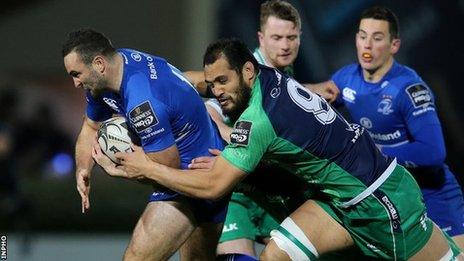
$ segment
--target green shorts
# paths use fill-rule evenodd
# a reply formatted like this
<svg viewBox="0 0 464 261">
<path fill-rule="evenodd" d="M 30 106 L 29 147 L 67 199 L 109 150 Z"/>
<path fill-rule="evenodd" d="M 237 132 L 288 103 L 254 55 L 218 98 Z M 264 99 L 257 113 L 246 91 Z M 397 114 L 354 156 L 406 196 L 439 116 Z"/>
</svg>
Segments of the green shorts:
<svg viewBox="0 0 464 261">
<path fill-rule="evenodd" d="M 415 254 L 426 244 L 430 237 L 433 229 L 433 224 L 431 220 L 427 218 L 425 206 L 420 189 L 410 173 L 401 166 L 397 165 L 392 173 L 382 185 L 370 195 L 358 203 L 346 208 L 341 207 L 340 204 L 329 204 L 318 201 L 317 202 L 324 210 L 347 229 L 351 235 L 356 245 L 360 248 L 364 255 L 379 258 L 405 260 L 411 257 Z"/>
<path fill-rule="evenodd" d="M 262 208 L 257 205 L 253 200 L 241 193 L 234 192 L 229 203 L 228 210 L 221 237 L 219 242 L 224 242 L 244 238 L 259 242 L 262 238 L 269 237 L 270 231 L 277 228 L 280 224 L 275 219 Z"/>
</svg>

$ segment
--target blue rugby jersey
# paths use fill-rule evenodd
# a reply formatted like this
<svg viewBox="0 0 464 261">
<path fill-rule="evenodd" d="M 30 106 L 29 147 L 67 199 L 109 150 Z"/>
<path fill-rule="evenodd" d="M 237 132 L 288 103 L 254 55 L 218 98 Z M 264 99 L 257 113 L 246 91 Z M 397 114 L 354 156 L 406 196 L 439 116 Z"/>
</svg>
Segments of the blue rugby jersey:
<svg viewBox="0 0 464 261">
<path fill-rule="evenodd" d="M 344 67 L 333 75 L 332 79 L 341 91 L 341 95 L 337 98 L 337 104 L 344 104 L 349 111 L 353 121 L 359 123 L 368 130 L 375 143 L 381 147 L 383 152 L 391 156 L 397 157 L 400 163 L 410 167 L 425 166 L 443 166 L 446 152 L 440 123 L 436 111 L 432 92 L 415 71 L 394 61 L 392 68 L 378 83 L 370 83 L 365 81 L 362 74 L 362 69 L 359 64 L 352 64 Z"/>
<path fill-rule="evenodd" d="M 180 71 L 162 58 L 131 49 L 119 49 L 118 52 L 123 56 L 124 62 L 123 77 L 119 93 L 105 92 L 101 97 L 95 98 L 87 91 L 87 116 L 94 121 L 102 121 L 108 119 L 115 113 L 125 116 L 131 129 L 140 137 L 143 148 L 146 153 L 161 151 L 176 143 L 180 155 L 182 168 L 186 168 L 192 159 L 199 156 L 209 155 L 208 148 L 223 149 L 223 143 L 207 112 L 202 100 L 191 84 L 185 79 Z"/>
</svg>

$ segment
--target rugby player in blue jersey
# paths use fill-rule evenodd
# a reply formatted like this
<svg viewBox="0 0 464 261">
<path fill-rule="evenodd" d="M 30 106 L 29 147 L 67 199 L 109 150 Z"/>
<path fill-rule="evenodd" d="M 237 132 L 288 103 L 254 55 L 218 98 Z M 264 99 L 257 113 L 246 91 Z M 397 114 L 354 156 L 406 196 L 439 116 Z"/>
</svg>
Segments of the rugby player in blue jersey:
<svg viewBox="0 0 464 261">
<path fill-rule="evenodd" d="M 302 184 L 307 185 L 301 190 L 295 187 L 293 193 L 303 195 L 307 193 L 316 200 L 306 200 L 291 208 L 291 213 L 271 234 L 272 239 L 261 255 L 261 260 L 313 260 L 326 253 L 356 245 L 366 256 L 397 260 L 447 260 L 462 259 L 460 251 L 425 214 L 425 207 L 420 190 L 412 176 L 394 159 L 380 153 L 366 131 L 360 125 L 347 123 L 325 100 L 305 88 L 293 79 L 273 68 L 259 65 L 244 43 L 234 40 L 221 40 L 209 45 L 204 57 L 205 76 L 226 115 L 235 123 L 230 143 L 216 159 L 210 170 L 177 170 L 152 161 L 137 145 L 133 153 L 116 153 L 122 165 L 117 167 L 100 151 L 98 143 L 94 142 L 95 154 L 94 159 L 108 170 L 109 175 L 128 178 L 147 178 L 188 196 L 214 200 L 219 199 L 255 169 L 261 160 L 273 162 L 284 168 Z M 264 174 L 260 178 L 264 182 L 270 177 Z M 288 184 L 276 184 L 284 187 Z"/>
<path fill-rule="evenodd" d="M 356 40 L 358 63 L 348 65 L 342 68 L 333 75 L 331 84 L 335 83 L 342 93 L 336 102 L 345 106 L 348 110 L 354 122 L 359 123 L 368 130 L 372 138 L 384 154 L 394 157 L 412 173 L 422 190 L 426 205 L 428 216 L 453 238 L 460 247 L 464 249 L 464 203 L 461 188 L 453 174 L 445 163 L 446 151 L 442 130 L 435 106 L 433 93 L 420 76 L 412 69 L 395 61 L 394 56 L 399 50 L 400 42 L 397 17 L 388 9 L 381 7 L 373 7 L 364 11 L 360 20 Z"/>
<path fill-rule="evenodd" d="M 76 145 L 76 174 L 77 188 L 82 199 L 82 212 L 89 210 L 90 175 L 94 162 L 92 158 L 92 146 L 100 123 L 115 114 L 123 115 L 127 120 L 129 127 L 140 138 L 143 149 L 152 160 L 176 168 L 186 168 L 193 158 L 207 154 L 209 148 L 222 149 L 223 143 L 205 108 L 202 100 L 196 91 L 177 69 L 162 58 L 131 49 L 114 49 L 109 40 L 102 34 L 90 29 L 83 29 L 70 33 L 63 46 L 62 53 L 66 70 L 73 79 L 75 87 L 86 90 L 87 104 L 86 115 Z M 151 196 L 148 204 L 134 230 L 132 238 L 124 255 L 125 260 L 166 260 L 180 247 L 181 258 L 187 260 L 215 260 L 215 251 L 227 208 L 228 196 L 216 201 L 193 199 L 156 185 L 156 190 Z"/>
</svg>

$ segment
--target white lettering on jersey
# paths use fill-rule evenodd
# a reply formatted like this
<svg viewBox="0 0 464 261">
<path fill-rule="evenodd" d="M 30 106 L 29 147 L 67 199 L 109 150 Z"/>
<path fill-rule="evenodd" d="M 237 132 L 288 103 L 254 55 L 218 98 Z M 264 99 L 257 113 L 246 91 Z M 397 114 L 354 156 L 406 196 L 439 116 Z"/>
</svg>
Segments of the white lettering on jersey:
<svg viewBox="0 0 464 261">
<path fill-rule="evenodd" d="M 376 140 L 387 141 L 398 139 L 401 137 L 401 134 L 399 130 L 394 131 L 396 132 L 385 134 L 375 133 L 375 134 L 370 132 L 370 136 L 374 139 Z"/>
</svg>

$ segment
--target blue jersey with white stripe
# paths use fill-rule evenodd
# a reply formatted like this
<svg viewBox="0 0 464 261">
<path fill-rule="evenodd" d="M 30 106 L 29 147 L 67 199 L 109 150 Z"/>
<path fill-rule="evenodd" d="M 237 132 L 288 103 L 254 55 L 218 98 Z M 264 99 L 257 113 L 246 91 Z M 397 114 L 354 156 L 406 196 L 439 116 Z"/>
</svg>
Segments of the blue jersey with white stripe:
<svg viewBox="0 0 464 261">
<path fill-rule="evenodd" d="M 145 153 L 161 151 L 175 144 L 180 154 L 182 168 L 186 168 L 192 159 L 199 156 L 209 155 L 208 148 L 214 148 L 223 149 L 222 141 L 206 110 L 202 100 L 196 91 L 177 68 L 171 65 L 164 59 L 145 53 L 129 49 L 118 49 L 119 53 L 123 56 L 124 62 L 123 76 L 119 93 L 105 92 L 101 97 L 95 98 L 87 92 L 87 116 L 94 121 L 104 121 L 116 113 L 125 116 L 131 129 L 140 137 Z"/>
</svg>

